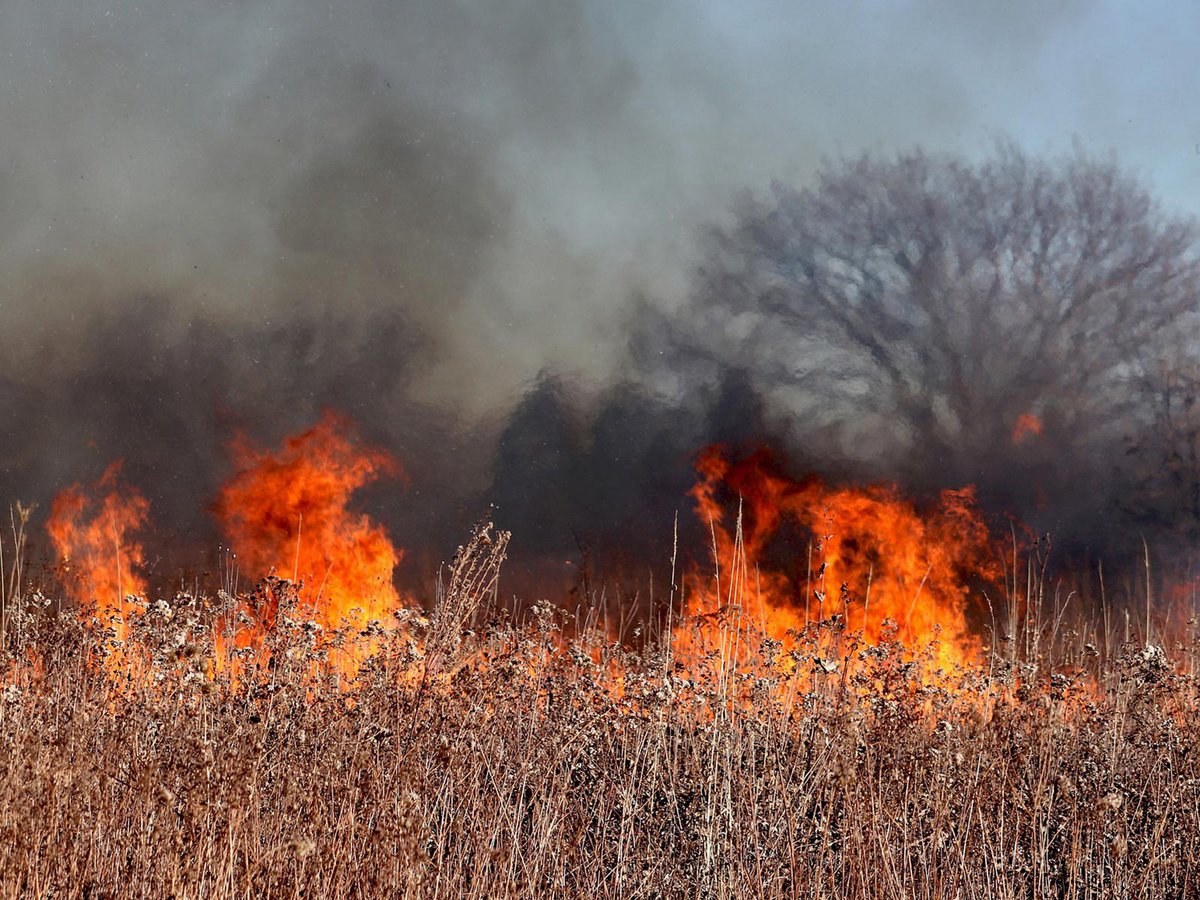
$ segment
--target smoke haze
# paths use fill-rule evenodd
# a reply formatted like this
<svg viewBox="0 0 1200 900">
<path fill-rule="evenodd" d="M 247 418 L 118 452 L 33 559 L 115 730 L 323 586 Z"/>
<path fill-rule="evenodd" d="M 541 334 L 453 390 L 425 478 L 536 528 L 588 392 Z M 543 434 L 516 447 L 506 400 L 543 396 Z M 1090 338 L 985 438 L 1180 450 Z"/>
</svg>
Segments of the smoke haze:
<svg viewBox="0 0 1200 900">
<path fill-rule="evenodd" d="M 0 275 L 0 493 L 36 501 L 122 457 L 164 531 L 210 541 L 205 508 L 225 471 L 224 442 L 239 428 L 265 442 L 311 422 L 326 404 L 342 410 L 404 462 L 411 482 L 378 500 L 402 544 L 417 529 L 439 548 L 489 500 L 530 526 L 529 546 L 557 553 L 585 516 L 600 533 L 629 527 L 641 496 L 663 511 L 685 481 L 656 474 L 711 436 L 763 437 L 769 417 L 732 382 L 625 385 L 651 330 L 685 302 L 706 225 L 726 218 L 739 191 L 763 192 L 773 179 L 802 184 L 826 153 L 921 145 L 975 153 L 1000 131 L 1033 148 L 1114 147 L 1181 209 L 1200 198 L 1199 120 L 1189 119 L 1197 76 L 1184 38 L 1200 26 L 1194 6 L 1141 17 L 1094 4 L 1012 4 L 989 11 L 938 0 L 902 4 L 532 1 L 503 4 L 441 0 L 354 3 L 21 2 L 7 11 L 0 35 Z M 591 484 L 548 519 L 531 485 Z M 1142 60 L 1123 43 L 1132 33 L 1156 44 L 1154 60 Z M 669 536 L 665 514 L 640 533 Z"/>
</svg>

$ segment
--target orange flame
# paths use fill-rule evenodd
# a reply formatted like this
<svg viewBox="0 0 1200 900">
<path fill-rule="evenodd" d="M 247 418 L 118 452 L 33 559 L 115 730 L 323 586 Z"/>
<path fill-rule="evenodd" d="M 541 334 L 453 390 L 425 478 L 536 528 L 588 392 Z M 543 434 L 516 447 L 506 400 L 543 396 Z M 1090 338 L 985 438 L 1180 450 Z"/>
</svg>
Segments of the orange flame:
<svg viewBox="0 0 1200 900">
<path fill-rule="evenodd" d="M 816 674 L 843 671 L 852 664 L 849 637 L 859 633 L 868 645 L 897 640 L 946 671 L 977 661 L 980 648 L 968 615 L 972 585 L 1001 577 L 971 488 L 944 492 L 928 508 L 919 508 L 891 487 L 830 487 L 814 478 L 797 481 L 786 476 L 765 450 L 737 462 L 711 447 L 698 458 L 699 479 L 692 493 L 700 519 L 710 528 L 715 576 L 690 575 L 685 605 L 690 627 L 676 627 L 671 640 L 682 664 L 708 658 L 708 649 L 717 648 L 721 674 L 755 647 L 725 629 L 721 616 L 736 608 L 738 621 L 784 650 L 773 657 L 785 672 L 807 659 Z M 308 673 L 353 678 L 384 633 L 400 626 L 395 615 L 405 606 L 391 579 L 403 555 L 378 523 L 350 508 L 356 491 L 383 476 L 400 474 L 398 464 L 385 452 L 359 444 L 346 421 L 328 412 L 316 426 L 269 451 L 239 438 L 233 444 L 235 472 L 221 490 L 214 509 L 245 573 L 264 582 L 214 623 L 215 657 L 205 662 L 204 673 L 227 672 L 234 683 L 251 683 L 280 646 Z M 131 595 L 145 595 L 141 547 L 132 536 L 146 524 L 148 505 L 142 495 L 118 485 L 115 464 L 90 493 L 75 485 L 54 502 L 48 530 L 70 573 L 69 594 L 121 642 L 128 637 L 130 615 L 142 607 Z M 624 694 L 623 674 L 614 667 L 608 677 L 615 698 Z M 286 636 L 307 635 L 297 657 Z M 129 653 L 110 646 L 106 667 Z M 818 624 L 819 640 L 798 639 Z M 728 500 L 741 498 L 735 519 Z"/>
<path fill-rule="evenodd" d="M 347 624 L 360 628 L 373 620 L 385 620 L 402 605 L 391 578 L 403 554 L 389 539 L 382 527 L 365 515 L 350 511 L 349 504 L 355 491 L 383 475 L 400 474 L 398 464 L 381 450 L 358 447 L 351 437 L 349 423 L 327 412 L 319 424 L 302 434 L 287 438 L 276 452 L 258 450 L 239 438 L 233 445 L 237 473 L 222 487 L 215 509 L 242 567 L 256 577 L 271 574 L 302 584 L 301 602 L 323 628 L 335 629 Z"/>
<path fill-rule="evenodd" d="M 835 623 L 840 630 L 860 631 L 871 645 L 894 637 L 910 647 L 933 644 L 936 664 L 947 670 L 975 659 L 979 645 L 968 624 L 969 587 L 973 579 L 992 581 L 999 574 L 990 554 L 989 537 L 970 488 L 942 493 L 936 506 L 923 513 L 889 487 L 829 487 L 814 479 L 797 482 L 783 475 L 765 450 L 734 464 L 717 448 L 708 448 L 698 460 L 699 482 L 693 492 L 700 520 L 711 528 L 717 578 L 695 583 L 686 612 L 703 615 L 724 604 L 738 603 L 750 622 L 770 638 L 788 645 L 797 631 L 820 620 Z M 742 497 L 742 514 L 731 530 L 725 506 L 718 499 L 723 488 Z M 788 544 L 787 526 L 797 528 L 811 540 L 806 550 L 803 537 Z M 676 645 L 685 652 L 690 649 L 685 641 Z"/>
<path fill-rule="evenodd" d="M 144 562 L 143 547 L 129 536 L 146 526 L 149 502 L 135 490 L 118 484 L 120 466 L 118 462 L 111 465 L 94 487 L 94 496 L 77 484 L 60 492 L 53 502 L 47 529 L 62 563 L 65 593 L 79 606 L 81 617 L 97 619 L 101 627 L 111 629 L 117 640 L 124 641 L 128 632 L 128 616 L 141 607 L 134 598 L 144 598 L 147 592 L 146 583 L 137 570 Z"/>
<path fill-rule="evenodd" d="M 1043 433 L 1043 424 L 1040 418 L 1032 413 L 1027 412 L 1020 415 L 1016 420 L 1012 431 L 1011 440 L 1015 446 L 1035 437 L 1040 437 Z"/>
</svg>

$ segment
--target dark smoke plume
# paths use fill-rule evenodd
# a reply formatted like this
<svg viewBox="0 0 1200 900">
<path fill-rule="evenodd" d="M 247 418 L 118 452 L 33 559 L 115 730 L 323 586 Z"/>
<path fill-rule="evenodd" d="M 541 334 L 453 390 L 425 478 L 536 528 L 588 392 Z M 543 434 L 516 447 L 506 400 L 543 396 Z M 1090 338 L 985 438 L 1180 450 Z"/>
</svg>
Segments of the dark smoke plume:
<svg viewBox="0 0 1200 900">
<path fill-rule="evenodd" d="M 761 379 L 753 344 L 714 349 L 701 368 L 677 363 L 686 323 L 699 315 L 694 274 L 708 250 L 698 236 L 708 224 L 734 225 L 736 191 L 765 192 L 771 177 L 804 186 L 824 153 L 842 147 L 926 145 L 972 151 L 994 130 L 1020 121 L 1064 35 L 1090 34 L 1102 24 L 1085 4 L 1018 4 L 1002 14 L 926 0 L 882 10 L 827 3 L 782 14 L 774 4 L 537 0 L 507 5 L 467 0 L 197 4 L 51 1 L 7 9 L 0 37 L 0 119 L 6 127 L 0 181 L 0 497 L 42 503 L 67 484 L 94 479 L 113 458 L 125 458 L 125 477 L 150 497 L 164 577 L 207 564 L 219 540 L 206 509 L 228 465 L 224 444 L 239 429 L 266 444 L 335 407 L 357 421 L 364 437 L 396 453 L 410 478 L 363 498 L 412 552 L 402 577 L 425 577 L 490 503 L 516 535 L 517 570 L 573 553 L 664 556 L 675 511 L 688 512 L 691 454 L 705 442 L 784 444 L 796 466 L 843 478 L 857 473 L 828 438 L 828 424 L 804 420 Z M 1106 144 L 1124 140 L 1126 116 L 1097 88 L 1095 132 Z M 1136 449 L 1147 459 L 1174 451 L 1143 440 Z M 1018 135 L 1036 146 L 1065 136 L 1037 131 Z"/>
</svg>

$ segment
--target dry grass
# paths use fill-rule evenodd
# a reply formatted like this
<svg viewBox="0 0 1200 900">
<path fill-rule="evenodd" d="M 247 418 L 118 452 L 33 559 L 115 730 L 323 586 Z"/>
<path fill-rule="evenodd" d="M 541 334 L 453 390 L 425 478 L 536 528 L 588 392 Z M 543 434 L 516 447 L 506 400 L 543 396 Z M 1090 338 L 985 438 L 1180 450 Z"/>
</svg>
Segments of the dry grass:
<svg viewBox="0 0 1200 900">
<path fill-rule="evenodd" d="M 97 637 L 71 617 L 35 610 L 37 597 L 10 604 L 8 685 L 0 699 L 0 894 L 6 897 L 822 897 L 871 898 L 1200 897 L 1200 741 L 1196 681 L 1137 644 L 1119 648 L 1087 675 L 1044 674 L 1011 659 L 928 688 L 920 659 L 907 663 L 899 647 L 863 648 L 827 622 L 799 638 L 797 676 L 780 675 L 781 648 L 738 628 L 733 616 L 717 629 L 719 640 L 753 648 L 734 671 L 714 656 L 685 668 L 663 648 L 631 653 L 574 624 L 564 612 L 541 605 L 530 624 L 517 627 L 489 606 L 502 549 L 494 535 L 464 550 L 433 613 L 382 634 L 318 636 L 284 603 L 269 655 L 245 654 L 242 679 L 206 670 L 222 600 L 155 604 L 136 622 L 128 653 L 143 669 L 117 692 L 95 658 Z M 364 639 L 377 653 L 349 693 L 336 677 L 312 678 L 339 649 Z"/>
</svg>

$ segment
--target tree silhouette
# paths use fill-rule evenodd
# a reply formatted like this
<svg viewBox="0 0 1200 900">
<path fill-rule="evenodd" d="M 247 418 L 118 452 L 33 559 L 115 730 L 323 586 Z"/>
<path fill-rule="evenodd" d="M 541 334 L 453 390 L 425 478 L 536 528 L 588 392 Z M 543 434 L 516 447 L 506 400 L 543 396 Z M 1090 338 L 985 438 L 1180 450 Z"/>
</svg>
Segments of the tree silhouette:
<svg viewBox="0 0 1200 900">
<path fill-rule="evenodd" d="M 1078 151 L 1057 159 L 1032 158 L 1009 143 L 979 162 L 917 151 L 886 159 L 871 154 L 827 162 L 808 188 L 775 185 L 769 197 L 741 201 L 729 226 L 713 230 L 691 303 L 673 327 L 671 363 L 732 364 L 751 371 L 758 387 L 791 412 L 799 438 L 836 442 L 841 452 L 870 462 L 887 476 L 945 483 L 973 481 L 1011 491 L 1016 470 L 1027 484 L 1062 476 L 1061 461 L 1071 459 L 1075 475 L 1104 470 L 1138 422 L 1148 373 L 1164 336 L 1188 327 L 1200 282 L 1194 222 L 1165 212 L 1148 190 L 1111 160 L 1097 160 Z M 1031 486 L 1020 502 L 1034 503 Z"/>
</svg>

